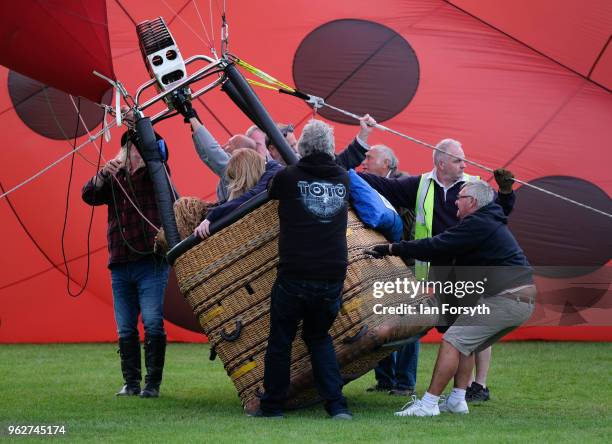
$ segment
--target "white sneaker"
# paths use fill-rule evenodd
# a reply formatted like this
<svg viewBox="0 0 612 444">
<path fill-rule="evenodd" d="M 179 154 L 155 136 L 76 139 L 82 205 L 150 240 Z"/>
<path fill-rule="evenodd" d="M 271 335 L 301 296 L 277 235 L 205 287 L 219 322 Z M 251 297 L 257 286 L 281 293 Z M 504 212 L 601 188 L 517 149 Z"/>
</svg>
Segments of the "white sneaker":
<svg viewBox="0 0 612 444">
<path fill-rule="evenodd" d="M 413 395 L 411 401 L 404 405 L 400 411 L 395 412 L 395 416 L 401 416 L 399 417 L 410 416 L 424 417 L 427 416 L 437 416 L 441 413 L 437 404 L 432 408 L 426 406 L 421 400 L 417 399 L 416 395 Z"/>
<path fill-rule="evenodd" d="M 450 395 L 446 397 L 441 397 L 439 407 L 439 412 L 447 412 L 457 414 L 469 414 L 469 409 L 466 400 L 456 401 L 451 401 Z"/>
</svg>

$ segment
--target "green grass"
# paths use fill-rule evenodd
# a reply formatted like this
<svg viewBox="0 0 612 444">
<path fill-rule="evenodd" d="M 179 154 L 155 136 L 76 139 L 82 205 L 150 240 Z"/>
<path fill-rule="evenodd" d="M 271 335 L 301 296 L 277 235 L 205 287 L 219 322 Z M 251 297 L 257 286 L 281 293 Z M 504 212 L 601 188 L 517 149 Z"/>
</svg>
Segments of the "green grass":
<svg viewBox="0 0 612 444">
<path fill-rule="evenodd" d="M 356 420 L 349 422 L 330 421 L 320 406 L 288 413 L 285 420 L 269 420 L 244 417 L 235 391 L 220 362 L 208 360 L 208 346 L 193 344 L 169 344 L 162 395 L 159 399 L 117 398 L 113 395 L 121 384 L 118 355 L 115 346 L 108 344 L 60 345 L 0 345 L 0 439 L 5 438 L 7 424 L 65 424 L 67 433 L 61 440 L 117 442 L 293 443 L 310 442 L 322 443 L 399 442 L 419 441 L 436 442 L 474 441 L 479 442 L 609 442 L 612 434 L 612 347 L 603 343 L 500 343 L 494 347 L 489 383 L 493 400 L 473 406 L 468 416 L 441 415 L 435 418 L 397 418 L 392 415 L 402 405 L 402 400 L 385 394 L 365 394 L 365 389 L 374 381 L 372 373 L 344 388 Z M 438 345 L 424 344 L 422 348 L 418 377 L 418 393 L 422 394 L 429 381 Z M 22 436 L 18 442 L 31 440 Z"/>
</svg>

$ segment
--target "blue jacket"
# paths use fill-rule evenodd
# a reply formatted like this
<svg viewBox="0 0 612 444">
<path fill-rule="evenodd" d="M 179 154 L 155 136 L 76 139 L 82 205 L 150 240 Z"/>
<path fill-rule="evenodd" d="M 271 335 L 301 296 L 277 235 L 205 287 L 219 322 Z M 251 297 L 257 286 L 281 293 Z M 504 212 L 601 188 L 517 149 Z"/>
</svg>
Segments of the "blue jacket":
<svg viewBox="0 0 612 444">
<path fill-rule="evenodd" d="M 442 258 L 452 258 L 459 279 L 480 280 L 487 278 L 487 294 L 491 295 L 510 288 L 533 283 L 532 270 L 527 259 L 507 225 L 507 218 L 501 206 L 493 202 L 466 217 L 453 227 L 434 237 L 412 241 L 404 241 L 392 245 L 393 252 L 403 257 L 433 262 Z"/>
</svg>

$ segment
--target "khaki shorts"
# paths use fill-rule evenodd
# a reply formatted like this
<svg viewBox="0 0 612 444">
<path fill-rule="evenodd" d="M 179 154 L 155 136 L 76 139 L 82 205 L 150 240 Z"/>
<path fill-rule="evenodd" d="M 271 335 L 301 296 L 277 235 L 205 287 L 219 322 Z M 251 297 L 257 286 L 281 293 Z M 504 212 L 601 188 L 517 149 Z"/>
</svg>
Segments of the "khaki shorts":
<svg viewBox="0 0 612 444">
<path fill-rule="evenodd" d="M 457 349 L 462 355 L 468 356 L 472 353 L 482 351 L 528 320 L 533 312 L 536 292 L 535 286 L 530 285 L 509 293 L 502 294 L 480 299 L 478 305 L 483 304 L 490 309 L 490 313 L 477 313 L 472 316 L 464 314 L 460 315 L 451 327 L 444 334 L 443 339 Z M 523 301 L 531 298 L 531 303 Z"/>
</svg>

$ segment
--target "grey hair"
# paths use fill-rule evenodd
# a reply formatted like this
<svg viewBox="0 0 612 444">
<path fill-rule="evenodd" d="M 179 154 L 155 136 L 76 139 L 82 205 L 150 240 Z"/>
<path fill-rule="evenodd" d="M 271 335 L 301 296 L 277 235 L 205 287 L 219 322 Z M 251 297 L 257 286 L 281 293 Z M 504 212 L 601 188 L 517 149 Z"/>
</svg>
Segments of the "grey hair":
<svg viewBox="0 0 612 444">
<path fill-rule="evenodd" d="M 469 195 L 475 199 L 477 203 L 477 208 L 479 209 L 487 205 L 492 202 L 495 198 L 495 193 L 492 187 L 486 182 L 482 180 L 478 179 L 478 180 L 469 181 L 465 183 L 462 187 L 465 191 L 465 195 Z"/>
<path fill-rule="evenodd" d="M 451 147 L 455 147 L 461 149 L 462 149 L 462 145 L 459 141 L 452 139 L 448 138 L 440 141 L 436 146 L 436 148 L 433 152 L 433 161 L 435 166 L 441 160 L 444 153 L 448 153 Z"/>
<path fill-rule="evenodd" d="M 246 131 L 244 135 L 248 137 L 251 137 L 253 133 L 257 130 L 264 132 L 256 125 L 251 125 Z"/>
<path fill-rule="evenodd" d="M 385 145 L 379 144 L 371 147 L 371 150 L 376 150 L 382 153 L 384 158 L 389 161 L 389 169 L 394 171 L 398 168 L 399 162 L 393 150 Z"/>
<path fill-rule="evenodd" d="M 302 158 L 314 153 L 322 152 L 334 157 L 335 150 L 334 133 L 333 127 L 320 120 L 311 119 L 305 126 L 302 131 L 301 136 L 298 142 L 298 150 Z"/>
</svg>

